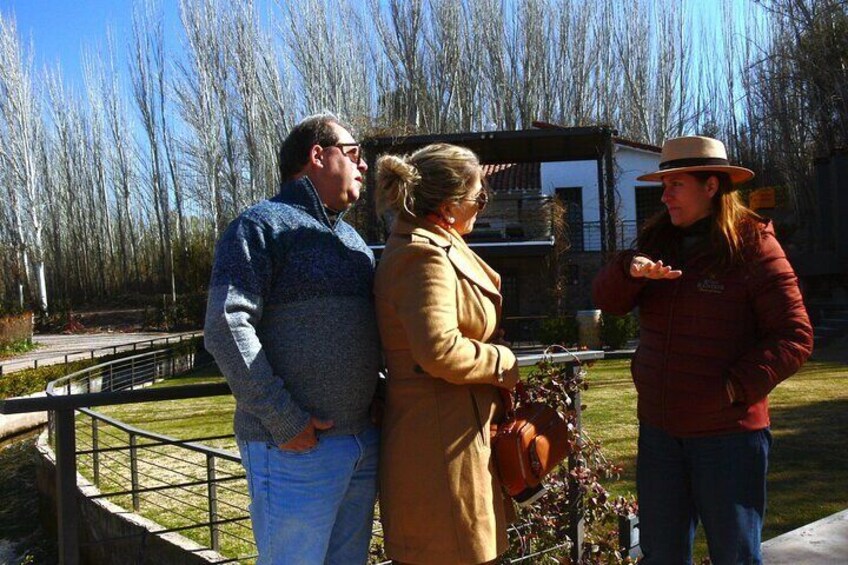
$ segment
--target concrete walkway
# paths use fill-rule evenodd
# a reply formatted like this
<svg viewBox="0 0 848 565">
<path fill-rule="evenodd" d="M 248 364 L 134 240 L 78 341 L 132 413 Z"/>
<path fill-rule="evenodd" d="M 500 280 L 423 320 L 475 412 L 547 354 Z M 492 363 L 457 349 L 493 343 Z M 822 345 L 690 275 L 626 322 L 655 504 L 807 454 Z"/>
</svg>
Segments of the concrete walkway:
<svg viewBox="0 0 848 565">
<path fill-rule="evenodd" d="M 34 360 L 38 360 L 39 365 L 46 365 L 64 363 L 66 354 L 69 361 L 90 358 L 92 349 L 100 350 L 93 353 L 95 357 L 112 354 L 115 346 L 120 351 L 128 351 L 132 349 L 132 343 L 147 342 L 152 339 L 162 339 L 180 334 L 155 332 L 145 333 L 102 333 L 67 335 L 61 334 L 47 334 L 34 336 L 34 341 L 44 345 L 37 350 L 0 362 L 3 374 L 32 367 Z M 44 424 L 47 420 L 47 412 L 34 412 L 23 414 L 0 414 L 0 441 Z M 144 349 L 150 343 L 141 343 L 140 349 Z M 44 396 L 43 392 L 31 396 Z"/>
<path fill-rule="evenodd" d="M 848 510 L 845 510 L 769 540 L 762 544 L 763 562 L 769 565 L 795 565 L 799 564 L 810 565 L 843 565 L 848 563 Z"/>
<path fill-rule="evenodd" d="M 91 358 L 90 350 L 95 349 L 94 357 L 108 355 L 113 353 L 113 347 L 119 347 L 136 342 L 141 342 L 153 339 L 162 339 L 179 334 L 160 332 L 128 333 L 115 333 L 96 333 L 67 335 L 63 334 L 41 334 L 33 336 L 33 340 L 43 346 L 31 352 L 1 361 L 2 374 L 33 367 L 34 361 L 38 361 L 39 365 L 63 363 L 67 354 L 69 361 Z"/>
</svg>

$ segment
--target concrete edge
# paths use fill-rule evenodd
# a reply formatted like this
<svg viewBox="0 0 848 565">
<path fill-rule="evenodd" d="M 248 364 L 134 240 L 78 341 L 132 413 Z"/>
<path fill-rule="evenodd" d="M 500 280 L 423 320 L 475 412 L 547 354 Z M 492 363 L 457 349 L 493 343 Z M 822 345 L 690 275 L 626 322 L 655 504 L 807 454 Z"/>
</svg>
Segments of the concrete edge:
<svg viewBox="0 0 848 565">
<path fill-rule="evenodd" d="M 761 544 L 765 555 L 771 555 L 773 559 L 783 557 L 791 557 L 808 560 L 815 556 L 826 555 L 834 558 L 834 563 L 838 561 L 837 555 L 844 556 L 848 550 L 848 509 L 846 509 L 770 539 Z M 816 561 L 821 563 L 830 561 Z"/>
<path fill-rule="evenodd" d="M 111 514 L 119 519 L 141 528 L 175 546 L 186 553 L 209 563 L 215 563 L 228 560 L 228 558 L 177 533 L 170 533 L 160 534 L 156 531 L 162 529 L 162 525 L 104 499 L 93 499 L 89 497 L 101 494 L 100 490 L 83 476 L 78 471 L 76 476 L 78 491 L 88 502 Z M 49 444 L 47 430 L 38 435 L 36 446 L 42 459 L 49 465 L 55 468 L 55 454 Z"/>
<path fill-rule="evenodd" d="M 48 419 L 48 413 L 44 411 L 42 412 L 33 412 L 18 414 L 0 414 L 0 441 L 2 441 L 15 436 L 35 429 L 47 423 Z M 20 398 L 27 398 L 42 397 L 46 396 L 46 392 L 41 392 L 19 397 Z"/>
</svg>

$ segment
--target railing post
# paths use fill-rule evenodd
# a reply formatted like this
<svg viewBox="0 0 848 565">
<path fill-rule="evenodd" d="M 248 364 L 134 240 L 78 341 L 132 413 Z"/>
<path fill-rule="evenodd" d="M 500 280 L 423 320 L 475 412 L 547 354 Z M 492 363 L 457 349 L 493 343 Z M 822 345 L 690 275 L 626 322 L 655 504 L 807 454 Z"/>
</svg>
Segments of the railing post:
<svg viewBox="0 0 848 565">
<path fill-rule="evenodd" d="M 131 391 L 135 386 L 135 357 L 131 358 L 131 372 L 130 379 L 131 377 L 130 387 Z"/>
<path fill-rule="evenodd" d="M 92 456 L 93 478 L 94 483 L 99 489 L 100 483 L 99 479 L 100 477 L 99 439 L 99 424 L 96 418 L 92 417 L 91 420 L 92 448 Z"/>
<path fill-rule="evenodd" d="M 54 444 L 55 434 L 55 412 L 51 410 L 52 411 L 48 411 L 48 420 L 47 424 L 48 438 L 48 443 L 55 448 L 55 442 Z"/>
<path fill-rule="evenodd" d="M 219 551 L 219 527 L 217 523 L 218 517 L 218 503 L 216 477 L 215 458 L 213 454 L 207 453 L 206 458 L 208 493 L 208 508 L 209 520 L 210 544 L 213 550 Z"/>
<path fill-rule="evenodd" d="M 621 553 L 623 557 L 629 557 L 635 561 L 642 556 L 640 547 L 639 530 L 639 516 L 631 513 L 627 516 L 619 516 L 618 520 L 619 536 L 619 545 Z"/>
<path fill-rule="evenodd" d="M 135 512 L 139 512 L 140 505 L 138 489 L 139 489 L 138 463 L 137 456 L 137 435 L 131 432 L 129 433 L 130 453 L 131 487 L 132 493 L 132 505 Z"/>
<path fill-rule="evenodd" d="M 568 523 L 568 535 L 572 542 L 571 555 L 571 563 L 580 563 L 582 558 L 584 535 L 584 503 L 580 487 L 579 481 L 573 478 L 572 473 L 569 473 L 568 486 L 568 506 L 569 510 Z M 575 424 L 578 435 L 582 432 L 582 421 L 581 398 L 580 391 L 577 389 L 572 392 L 572 407 L 575 413 Z M 584 464 L 583 460 L 574 453 L 568 456 L 568 467 L 570 472 Z M 574 363 L 568 363 L 566 367 L 568 381 L 572 381 L 574 377 Z"/>
<path fill-rule="evenodd" d="M 75 565 L 79 563 L 78 519 L 76 476 L 75 431 L 74 409 L 62 409 L 55 411 L 54 419 L 56 427 L 56 484 L 59 557 L 61 565 Z"/>
</svg>

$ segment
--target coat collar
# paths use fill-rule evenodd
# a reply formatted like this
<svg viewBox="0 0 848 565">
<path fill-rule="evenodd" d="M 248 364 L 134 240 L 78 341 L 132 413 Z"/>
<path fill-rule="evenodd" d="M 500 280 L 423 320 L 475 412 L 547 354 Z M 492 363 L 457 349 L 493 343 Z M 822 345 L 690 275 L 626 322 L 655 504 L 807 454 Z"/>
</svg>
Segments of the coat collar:
<svg viewBox="0 0 848 565">
<path fill-rule="evenodd" d="M 322 202 L 314 185 L 308 177 L 302 175 L 302 177 L 283 183 L 278 194 L 273 200 L 286 203 L 302 209 L 319 221 L 325 224 L 332 229 L 338 225 L 347 211 L 343 211 L 338 214 L 335 222 L 331 222 L 327 213 L 326 208 Z"/>
<path fill-rule="evenodd" d="M 463 239 L 457 235 L 425 219 L 412 216 L 408 214 L 402 214 L 397 218 L 392 233 L 399 235 L 416 235 L 427 239 L 432 243 L 444 249 L 448 258 L 457 270 L 479 287 L 486 292 L 500 299 L 500 278 L 498 274 L 473 252 Z"/>
</svg>

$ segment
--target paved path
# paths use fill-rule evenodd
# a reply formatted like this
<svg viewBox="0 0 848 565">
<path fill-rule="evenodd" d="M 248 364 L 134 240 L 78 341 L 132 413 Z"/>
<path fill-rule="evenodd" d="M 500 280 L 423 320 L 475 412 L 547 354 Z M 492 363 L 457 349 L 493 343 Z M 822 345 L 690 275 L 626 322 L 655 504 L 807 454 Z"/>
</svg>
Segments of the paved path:
<svg viewBox="0 0 848 565">
<path fill-rule="evenodd" d="M 768 540 L 762 544 L 763 562 L 770 565 L 832 565 L 848 563 L 848 509 Z"/>
<path fill-rule="evenodd" d="M 25 354 L 1 361 L 2 374 L 33 367 L 35 360 L 40 365 L 54 364 L 65 362 L 65 355 L 69 356 L 68 361 L 90 358 L 92 349 L 101 349 L 93 353 L 95 357 L 112 354 L 115 346 L 120 351 L 132 350 L 132 346 L 125 346 L 136 342 L 144 342 L 152 339 L 163 340 L 168 337 L 180 334 L 160 332 L 130 333 L 119 333 L 95 333 L 67 335 L 61 334 L 40 334 L 32 337 L 35 342 L 42 344 L 38 349 Z M 139 348 L 143 348 L 150 344 L 139 344 Z"/>
<path fill-rule="evenodd" d="M 163 344 L 165 338 L 181 335 L 179 334 L 158 332 L 148 332 L 144 333 L 99 333 L 70 335 L 58 334 L 45 334 L 34 336 L 34 340 L 44 345 L 37 350 L 0 362 L 4 374 L 31 367 L 36 359 L 40 366 L 65 362 L 66 354 L 69 361 L 90 358 L 92 348 L 96 357 L 112 354 L 116 346 L 119 351 L 132 351 L 132 343 L 137 343 L 140 350 L 146 348 L 151 340 L 160 340 Z M 25 414 L 0 415 L 0 439 L 6 438 L 41 425 L 47 421 L 47 412 L 34 412 Z M 45 393 L 39 393 L 35 397 Z"/>
</svg>

